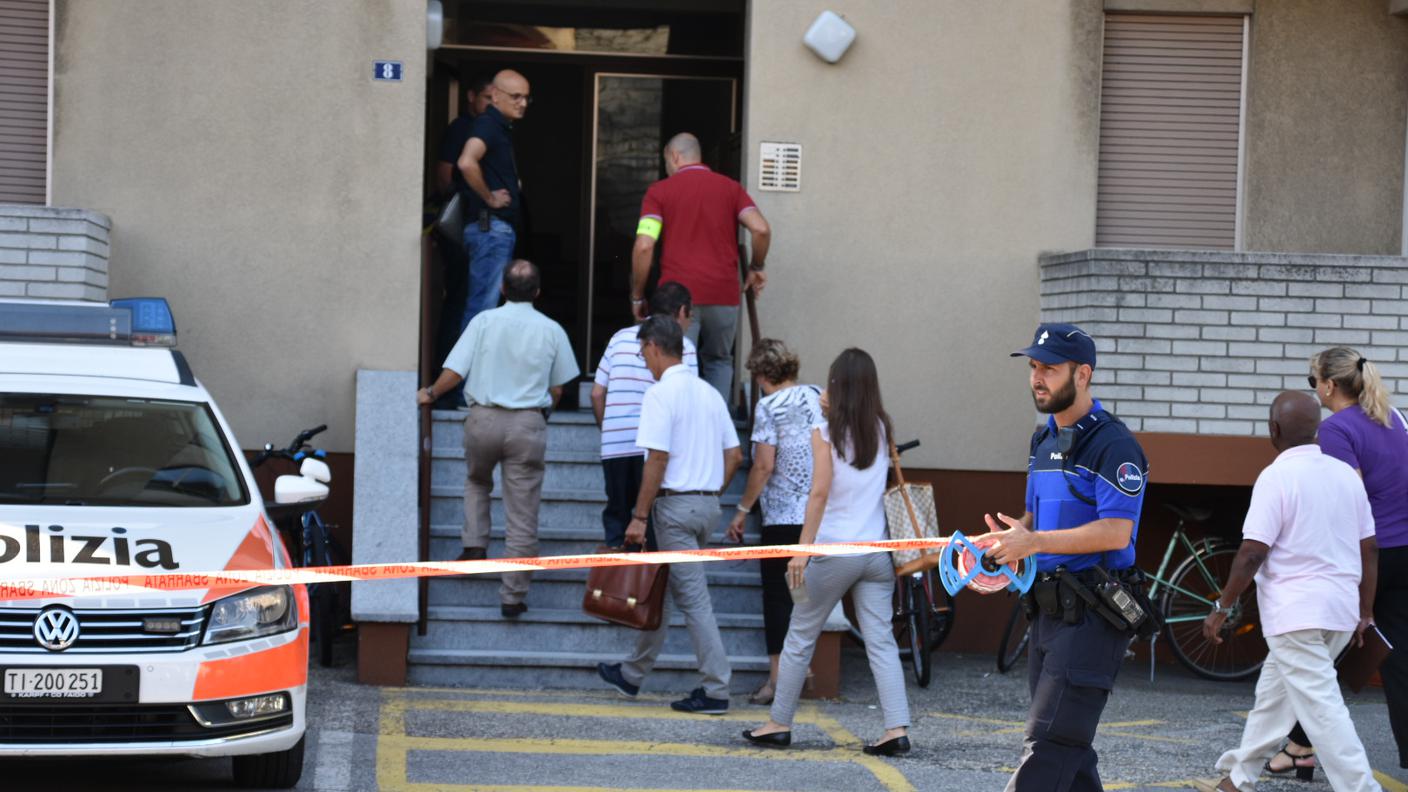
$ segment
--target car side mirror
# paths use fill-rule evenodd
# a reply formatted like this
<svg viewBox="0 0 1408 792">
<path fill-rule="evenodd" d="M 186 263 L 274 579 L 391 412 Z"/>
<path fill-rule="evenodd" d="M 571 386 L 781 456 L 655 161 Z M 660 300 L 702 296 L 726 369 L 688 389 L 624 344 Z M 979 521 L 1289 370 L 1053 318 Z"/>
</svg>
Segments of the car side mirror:
<svg viewBox="0 0 1408 792">
<path fill-rule="evenodd" d="M 329 483 L 332 478 L 330 468 L 324 461 L 311 457 L 305 457 L 302 461 L 300 467 L 300 474 L 305 477 L 324 483 Z"/>
<path fill-rule="evenodd" d="M 312 479 L 299 475 L 281 475 L 275 481 L 275 492 L 274 503 L 279 504 L 293 504 L 314 502 L 326 499 L 330 491 L 328 486 Z"/>
</svg>

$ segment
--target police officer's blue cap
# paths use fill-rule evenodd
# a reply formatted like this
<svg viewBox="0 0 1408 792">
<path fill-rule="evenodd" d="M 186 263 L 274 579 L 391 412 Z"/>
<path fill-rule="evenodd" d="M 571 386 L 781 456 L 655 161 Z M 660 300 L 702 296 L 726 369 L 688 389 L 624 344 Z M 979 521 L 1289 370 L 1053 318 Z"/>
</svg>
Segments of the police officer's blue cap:
<svg viewBox="0 0 1408 792">
<path fill-rule="evenodd" d="M 1096 347 L 1093 338 L 1079 327 L 1073 324 L 1043 323 L 1037 327 L 1031 346 L 1011 353 L 1012 357 L 1025 356 L 1050 365 L 1066 362 L 1085 364 L 1095 367 L 1097 359 Z"/>
</svg>

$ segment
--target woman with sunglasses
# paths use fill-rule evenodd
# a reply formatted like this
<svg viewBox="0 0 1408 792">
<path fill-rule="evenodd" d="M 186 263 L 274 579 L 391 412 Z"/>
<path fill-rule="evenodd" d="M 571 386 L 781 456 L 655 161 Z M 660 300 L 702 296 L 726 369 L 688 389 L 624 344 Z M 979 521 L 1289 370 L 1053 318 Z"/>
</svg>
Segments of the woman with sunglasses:
<svg viewBox="0 0 1408 792">
<path fill-rule="evenodd" d="M 894 571 L 889 554 L 875 553 L 852 556 L 794 557 L 787 566 L 788 587 L 806 596 L 798 596 L 782 651 L 777 684 L 768 723 L 742 733 L 751 743 L 780 749 L 790 745 L 793 716 L 819 636 L 828 615 L 846 593 L 851 592 L 879 697 L 885 728 L 881 741 L 863 746 L 865 754 L 891 756 L 909 752 L 909 712 L 901 666 L 891 624 Z M 887 480 L 891 422 L 883 407 L 874 360 L 866 352 L 854 348 L 844 351 L 831 365 L 821 421 L 811 431 L 813 470 L 800 543 L 876 541 L 886 538 L 886 527 L 882 502 Z"/>
<path fill-rule="evenodd" d="M 1395 648 L 1381 669 L 1392 730 L 1398 747 L 1400 767 L 1408 768 L 1408 428 L 1402 415 L 1390 405 L 1390 395 L 1375 364 L 1352 348 L 1336 347 L 1322 351 L 1311 359 L 1309 383 L 1324 407 L 1334 413 L 1320 425 L 1318 441 L 1323 453 L 1350 464 L 1362 476 L 1370 503 L 1379 551 L 1378 576 L 1374 607 L 1374 622 Z M 1298 722 L 1289 736 L 1286 746 L 1264 768 L 1275 775 L 1295 772 L 1299 778 L 1310 780 L 1315 763 L 1313 746 Z"/>
</svg>

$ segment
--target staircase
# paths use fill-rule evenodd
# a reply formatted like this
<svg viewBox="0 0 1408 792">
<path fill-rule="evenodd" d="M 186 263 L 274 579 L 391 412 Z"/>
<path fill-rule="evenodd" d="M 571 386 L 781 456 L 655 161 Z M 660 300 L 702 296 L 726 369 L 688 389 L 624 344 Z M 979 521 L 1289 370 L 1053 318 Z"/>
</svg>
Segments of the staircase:
<svg viewBox="0 0 1408 792">
<path fill-rule="evenodd" d="M 419 685 L 509 687 L 598 687 L 597 662 L 619 662 L 631 648 L 638 633 L 585 616 L 581 610 L 587 570 L 556 570 L 536 573 L 526 602 L 530 610 L 513 621 L 499 614 L 498 576 L 437 577 L 429 580 L 427 633 L 412 634 L 408 659 L 409 682 Z M 589 412 L 554 413 L 549 423 L 547 462 L 540 512 L 540 553 L 545 556 L 591 553 L 603 540 L 600 514 L 606 500 L 599 456 L 599 433 Z M 749 692 L 766 676 L 768 665 L 762 628 L 761 589 L 757 561 L 711 562 L 706 567 L 715 613 L 732 664 L 734 693 Z M 463 446 L 463 411 L 433 412 L 432 459 L 431 559 L 454 559 L 460 551 L 465 469 Z M 698 683 L 697 663 L 682 617 L 675 612 L 663 652 L 645 689 L 685 694 Z M 746 471 L 741 471 L 724 497 L 720 523 L 712 542 L 720 544 L 743 489 Z M 503 508 L 496 485 L 489 558 L 504 557 Z M 751 519 L 746 542 L 757 544 L 756 526 Z"/>
</svg>

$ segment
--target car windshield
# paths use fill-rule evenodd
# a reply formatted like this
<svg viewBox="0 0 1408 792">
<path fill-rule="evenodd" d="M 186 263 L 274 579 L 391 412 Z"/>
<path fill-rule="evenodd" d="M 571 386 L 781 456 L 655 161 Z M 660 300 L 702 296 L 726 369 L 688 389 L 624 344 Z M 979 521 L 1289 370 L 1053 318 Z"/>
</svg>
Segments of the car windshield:
<svg viewBox="0 0 1408 792">
<path fill-rule="evenodd" d="M 0 504 L 200 507 L 241 505 L 249 500 L 232 454 L 208 406 L 198 403 L 114 397 L 0 393 Z"/>
</svg>

